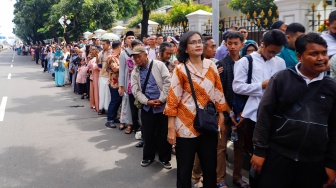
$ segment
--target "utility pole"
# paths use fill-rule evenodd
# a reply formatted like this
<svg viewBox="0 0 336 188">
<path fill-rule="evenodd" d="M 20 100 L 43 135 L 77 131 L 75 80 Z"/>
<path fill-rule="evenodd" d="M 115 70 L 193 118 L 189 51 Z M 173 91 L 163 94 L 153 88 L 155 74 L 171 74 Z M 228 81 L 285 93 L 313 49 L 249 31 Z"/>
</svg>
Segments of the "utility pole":
<svg viewBox="0 0 336 188">
<path fill-rule="evenodd" d="M 217 45 L 218 47 L 220 43 L 221 44 L 219 40 L 219 1 L 217 0 L 212 0 L 212 36 L 215 41 Z"/>
</svg>

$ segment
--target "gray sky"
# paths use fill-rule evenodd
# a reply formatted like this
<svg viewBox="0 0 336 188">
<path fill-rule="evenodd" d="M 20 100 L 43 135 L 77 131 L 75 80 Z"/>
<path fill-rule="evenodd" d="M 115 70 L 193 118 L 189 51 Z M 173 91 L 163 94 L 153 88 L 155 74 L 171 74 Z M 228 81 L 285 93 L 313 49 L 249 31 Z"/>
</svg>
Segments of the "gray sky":
<svg viewBox="0 0 336 188">
<path fill-rule="evenodd" d="M 12 22 L 12 21 L 14 17 L 13 13 L 14 9 L 14 3 L 17 1 L 13 0 L 0 0 L 0 27 L 0 33 L 7 35 L 12 34 L 12 32 L 14 25 Z"/>
</svg>

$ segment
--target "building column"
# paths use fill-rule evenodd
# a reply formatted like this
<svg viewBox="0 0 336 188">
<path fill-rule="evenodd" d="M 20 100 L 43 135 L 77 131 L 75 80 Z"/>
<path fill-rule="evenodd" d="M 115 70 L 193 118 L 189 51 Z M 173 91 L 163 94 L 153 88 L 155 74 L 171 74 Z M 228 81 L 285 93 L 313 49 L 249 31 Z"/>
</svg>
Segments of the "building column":
<svg viewBox="0 0 336 188">
<path fill-rule="evenodd" d="M 312 31 L 312 27 L 308 26 L 310 25 L 309 21 L 311 18 L 310 12 L 312 4 L 314 3 L 316 6 L 321 3 L 321 0 L 276 0 L 273 2 L 277 5 L 279 12 L 279 20 L 281 20 L 288 24 L 295 22 L 301 23 L 306 29 L 308 31 Z"/>
</svg>

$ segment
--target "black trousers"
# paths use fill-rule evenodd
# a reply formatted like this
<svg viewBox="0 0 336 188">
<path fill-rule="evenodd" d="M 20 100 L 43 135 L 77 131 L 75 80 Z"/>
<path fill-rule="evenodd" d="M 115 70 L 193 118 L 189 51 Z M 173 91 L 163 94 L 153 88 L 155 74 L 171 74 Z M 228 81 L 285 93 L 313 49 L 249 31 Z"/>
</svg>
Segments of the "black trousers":
<svg viewBox="0 0 336 188">
<path fill-rule="evenodd" d="M 44 71 L 45 73 L 48 69 L 48 62 L 46 58 L 45 60 L 41 60 L 41 64 L 43 68 L 44 66 Z"/>
<path fill-rule="evenodd" d="M 197 153 L 199 158 L 201 167 L 203 174 L 203 187 L 208 188 L 216 188 L 216 177 L 217 155 L 217 149 L 218 137 L 216 133 L 215 134 L 201 135 L 195 138 L 184 138 L 176 137 L 176 149 L 177 171 L 177 188 L 191 188 L 191 181 L 193 165 L 194 163 L 195 153 Z"/>
<path fill-rule="evenodd" d="M 259 177 L 258 188 L 271 188 L 307 188 L 309 187 L 314 188 L 322 188 L 324 183 L 326 182 L 327 178 L 323 162 L 313 162 L 309 163 L 305 162 L 298 162 L 288 158 L 270 149 L 267 154 L 266 159 L 263 165 L 261 173 Z"/>
<path fill-rule="evenodd" d="M 39 58 L 39 53 L 35 53 L 35 58 L 36 64 L 38 64 Z M 43 68 L 43 65 L 42 66 Z"/>
<path fill-rule="evenodd" d="M 143 147 L 143 160 L 154 160 L 155 158 L 156 149 L 158 149 L 159 160 L 163 162 L 169 162 L 171 159 L 171 154 L 172 146 L 168 143 L 167 139 L 168 129 L 168 117 L 166 116 L 162 113 L 153 114 L 153 112 L 151 108 L 147 113 L 145 110 L 141 110 L 142 131 L 143 135 L 144 146 Z"/>
<path fill-rule="evenodd" d="M 129 94 L 129 103 L 131 111 L 132 117 L 132 124 L 133 122 L 132 129 L 134 130 L 138 130 L 140 126 L 139 123 L 138 119 L 139 121 L 138 109 L 134 104 L 135 99 L 133 94 Z"/>
<path fill-rule="evenodd" d="M 87 93 L 86 91 L 86 93 L 89 99 L 90 97 L 90 79 L 91 78 L 87 77 L 86 88 Z"/>
</svg>

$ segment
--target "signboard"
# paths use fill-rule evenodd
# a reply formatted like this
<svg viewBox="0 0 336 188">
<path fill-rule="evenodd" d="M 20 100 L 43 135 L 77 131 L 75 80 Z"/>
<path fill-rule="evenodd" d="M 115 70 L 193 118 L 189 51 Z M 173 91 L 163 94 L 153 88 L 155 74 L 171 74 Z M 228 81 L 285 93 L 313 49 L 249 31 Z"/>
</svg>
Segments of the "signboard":
<svg viewBox="0 0 336 188">
<path fill-rule="evenodd" d="M 72 22 L 66 17 L 68 16 L 63 16 L 58 20 L 60 24 L 64 27 L 65 26 L 64 23 L 64 19 L 68 25 Z"/>
</svg>

